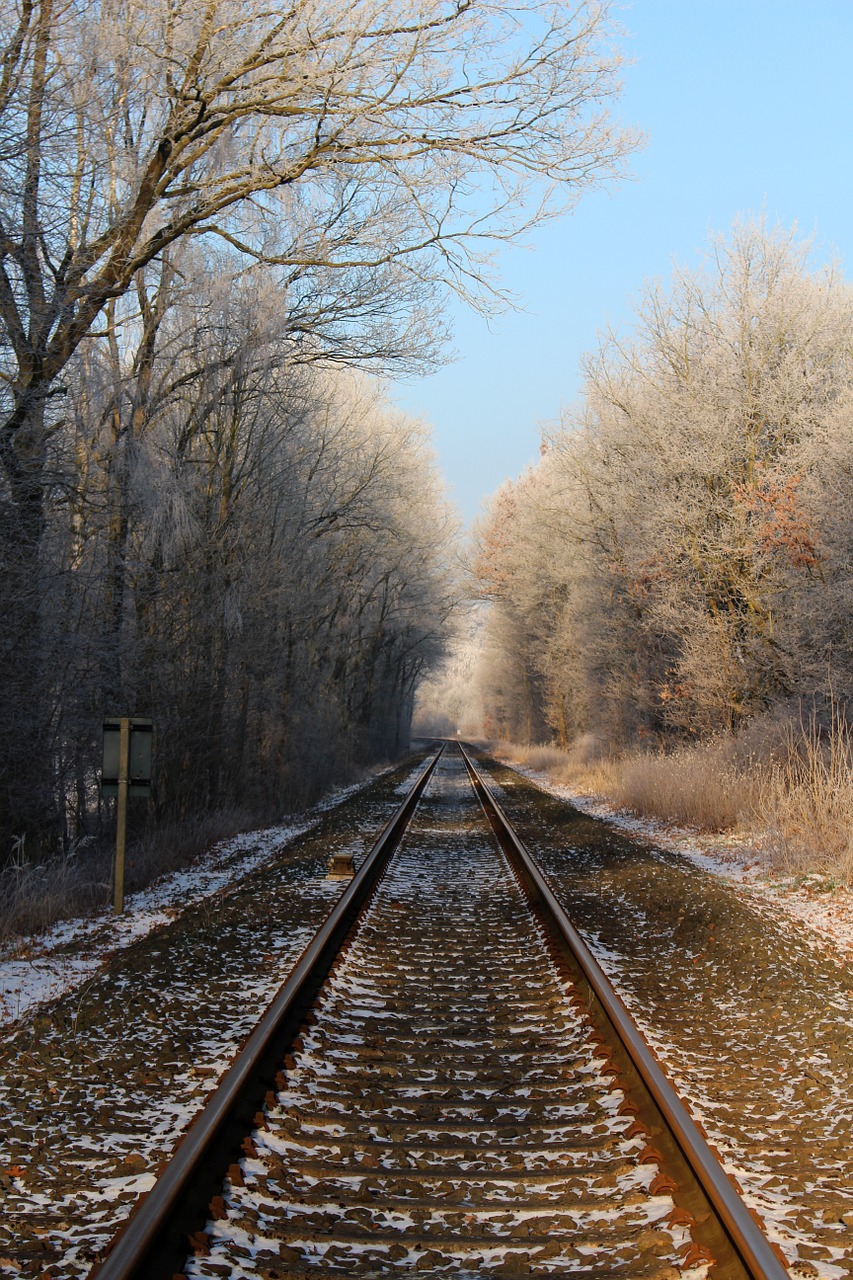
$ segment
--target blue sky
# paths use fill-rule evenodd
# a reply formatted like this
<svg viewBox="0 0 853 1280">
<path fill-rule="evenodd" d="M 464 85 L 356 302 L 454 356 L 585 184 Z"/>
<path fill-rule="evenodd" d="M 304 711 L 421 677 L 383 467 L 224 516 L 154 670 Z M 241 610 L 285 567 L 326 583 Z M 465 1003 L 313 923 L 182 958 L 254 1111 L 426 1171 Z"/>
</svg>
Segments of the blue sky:
<svg viewBox="0 0 853 1280">
<path fill-rule="evenodd" d="M 578 396 L 581 355 L 595 346 L 600 328 L 627 323 L 635 296 L 646 279 L 668 276 L 673 262 L 696 263 L 710 232 L 725 232 L 739 214 L 756 213 L 813 237 L 824 252 L 834 252 L 853 273 L 853 0 L 739 0 L 637 0 L 620 11 L 628 33 L 622 45 L 634 64 L 626 67 L 619 116 L 648 135 L 645 149 L 633 158 L 632 180 L 585 198 L 574 213 L 537 231 L 529 249 L 510 249 L 502 257 L 502 282 L 521 297 L 524 310 L 487 322 L 456 304 L 451 307 L 458 361 L 428 378 L 393 386 L 396 403 L 431 422 L 438 461 L 464 518 L 469 521 L 502 480 L 516 475 L 538 455 L 539 428 Z"/>
</svg>

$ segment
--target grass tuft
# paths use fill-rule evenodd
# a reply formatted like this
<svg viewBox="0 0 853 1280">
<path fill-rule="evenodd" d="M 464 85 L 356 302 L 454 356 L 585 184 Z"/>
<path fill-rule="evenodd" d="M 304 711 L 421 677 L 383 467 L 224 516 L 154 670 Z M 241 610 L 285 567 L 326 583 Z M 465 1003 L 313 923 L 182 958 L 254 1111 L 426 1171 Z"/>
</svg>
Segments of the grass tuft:
<svg viewBox="0 0 853 1280">
<path fill-rule="evenodd" d="M 764 786 L 761 809 L 767 840 L 776 862 L 786 870 L 795 873 L 818 871 L 840 882 L 853 882 L 853 741 L 849 727 L 834 716 L 830 732 L 822 732 L 814 721 L 791 730 L 787 758 L 775 764 Z"/>
</svg>

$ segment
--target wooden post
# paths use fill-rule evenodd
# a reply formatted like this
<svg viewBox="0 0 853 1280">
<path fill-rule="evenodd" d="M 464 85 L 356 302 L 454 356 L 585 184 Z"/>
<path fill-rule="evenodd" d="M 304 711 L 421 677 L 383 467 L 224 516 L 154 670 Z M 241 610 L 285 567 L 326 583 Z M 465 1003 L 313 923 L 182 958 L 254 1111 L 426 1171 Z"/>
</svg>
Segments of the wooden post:
<svg viewBox="0 0 853 1280">
<path fill-rule="evenodd" d="M 117 914 L 122 914 L 124 905 L 124 886 L 127 810 L 129 777 L 130 733 L 130 719 L 124 716 L 120 721 L 119 762 L 117 802 L 116 847 L 114 889 L 114 909 Z"/>
</svg>

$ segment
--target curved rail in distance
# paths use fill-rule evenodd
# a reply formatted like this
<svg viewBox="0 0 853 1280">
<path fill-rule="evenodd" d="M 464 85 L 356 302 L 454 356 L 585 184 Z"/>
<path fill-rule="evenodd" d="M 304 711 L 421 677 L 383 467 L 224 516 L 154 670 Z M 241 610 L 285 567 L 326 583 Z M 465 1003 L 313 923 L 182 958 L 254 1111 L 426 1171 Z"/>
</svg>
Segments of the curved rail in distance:
<svg viewBox="0 0 853 1280">
<path fill-rule="evenodd" d="M 421 795 L 443 751 L 443 745 L 421 774 L 300 958 L 224 1077 L 177 1147 L 158 1180 L 114 1238 L 105 1259 L 90 1271 L 88 1280 L 169 1280 L 181 1270 L 189 1251 L 187 1222 L 205 1223 L 208 1203 L 224 1181 L 229 1164 L 239 1158 L 241 1144 L 255 1126 L 254 1118 L 274 1082 L 282 1060 L 359 913 L 410 821 Z"/>
<path fill-rule="evenodd" d="M 726 1239 L 710 1239 L 711 1248 L 727 1273 L 759 1280 L 789 1280 L 789 1273 L 704 1138 L 605 974 L 561 905 L 463 746 L 459 744 L 470 776 L 493 830 L 552 928 L 565 945 L 576 969 L 581 973 L 612 1032 L 648 1092 L 674 1148 L 692 1172 Z"/>
</svg>

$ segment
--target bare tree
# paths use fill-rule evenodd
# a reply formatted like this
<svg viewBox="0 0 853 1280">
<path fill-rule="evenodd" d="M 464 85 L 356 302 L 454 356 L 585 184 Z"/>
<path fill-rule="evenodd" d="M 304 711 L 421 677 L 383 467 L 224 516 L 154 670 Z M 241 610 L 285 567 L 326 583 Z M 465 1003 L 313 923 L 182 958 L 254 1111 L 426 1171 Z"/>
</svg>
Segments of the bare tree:
<svg viewBox="0 0 853 1280">
<path fill-rule="evenodd" d="M 601 50 L 607 34 L 605 5 L 568 6 L 531 0 L 521 6 L 445 3 L 305 0 L 282 10 L 224 0 L 153 7 L 133 2 L 64 4 L 43 0 L 7 14 L 0 145 L 8 164 L 0 217 L 0 311 L 5 331 L 4 409 L 0 449 L 16 524 L 25 542 L 37 541 L 40 525 L 45 397 L 108 301 L 126 292 L 138 271 L 183 235 L 217 235 L 240 253 L 276 266 L 293 341 L 352 351 L 352 330 L 379 328 L 372 343 L 359 334 L 358 359 L 409 354 L 398 325 L 437 280 L 469 293 L 482 282 L 483 245 L 509 235 L 614 173 L 634 139 L 609 124 L 605 108 L 615 89 L 616 57 Z"/>
</svg>

